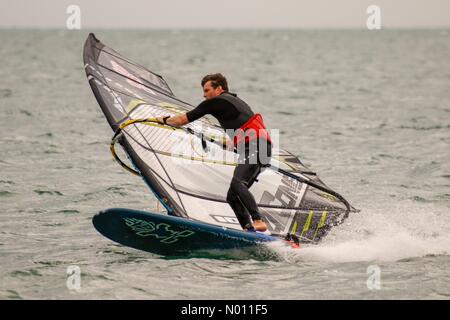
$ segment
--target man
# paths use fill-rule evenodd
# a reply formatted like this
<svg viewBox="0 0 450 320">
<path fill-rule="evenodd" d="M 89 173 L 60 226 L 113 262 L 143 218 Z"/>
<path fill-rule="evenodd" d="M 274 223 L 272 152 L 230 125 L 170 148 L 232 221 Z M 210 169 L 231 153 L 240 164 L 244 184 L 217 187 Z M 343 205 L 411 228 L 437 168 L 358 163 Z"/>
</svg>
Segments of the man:
<svg viewBox="0 0 450 320">
<path fill-rule="evenodd" d="M 235 169 L 226 199 L 235 213 L 243 229 L 249 231 L 267 231 L 267 226 L 262 220 L 255 200 L 249 189 L 256 180 L 263 166 L 269 164 L 271 153 L 271 142 L 270 137 L 266 130 L 261 115 L 253 113 L 249 106 L 235 94 L 229 92 L 226 78 L 221 73 L 205 75 L 201 82 L 205 100 L 194 109 L 186 113 L 171 117 L 156 118 L 161 123 L 178 127 L 198 119 L 207 114 L 214 116 L 231 137 L 234 145 L 239 152 L 239 163 Z M 267 150 L 267 154 L 261 155 L 263 149 Z M 260 148 L 261 144 L 266 148 Z"/>
</svg>

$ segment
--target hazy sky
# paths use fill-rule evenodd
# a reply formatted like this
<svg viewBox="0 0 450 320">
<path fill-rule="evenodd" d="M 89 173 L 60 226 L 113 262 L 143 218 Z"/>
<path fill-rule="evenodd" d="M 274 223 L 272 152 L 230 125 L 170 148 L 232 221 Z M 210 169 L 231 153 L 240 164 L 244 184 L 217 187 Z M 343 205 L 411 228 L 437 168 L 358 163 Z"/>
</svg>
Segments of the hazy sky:
<svg viewBox="0 0 450 320">
<path fill-rule="evenodd" d="M 388 28 L 429 28 L 450 27 L 450 0 L 274 0 L 270 1 L 264 0 L 125 0 L 0 0 L 0 28 L 66 28 L 66 21 L 70 15 L 66 13 L 67 6 L 74 4 L 81 8 L 81 28 L 245 28 L 366 28 L 366 21 L 368 17 L 366 10 L 369 5 L 378 5 L 381 9 L 381 18 L 382 26 Z"/>
</svg>

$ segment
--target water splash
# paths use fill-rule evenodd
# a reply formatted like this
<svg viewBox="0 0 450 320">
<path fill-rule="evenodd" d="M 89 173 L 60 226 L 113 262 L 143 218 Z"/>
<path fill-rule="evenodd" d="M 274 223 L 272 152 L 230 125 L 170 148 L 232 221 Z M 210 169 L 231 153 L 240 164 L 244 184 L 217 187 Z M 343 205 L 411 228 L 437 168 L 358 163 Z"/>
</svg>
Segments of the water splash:
<svg viewBox="0 0 450 320">
<path fill-rule="evenodd" d="M 412 202 L 406 202 L 393 206 L 382 205 L 373 207 L 368 206 L 359 213 L 349 218 L 348 222 L 332 230 L 327 238 L 317 245 L 304 245 L 298 250 L 292 250 L 280 244 L 271 244 L 272 250 L 276 251 L 285 261 L 295 262 L 306 261 L 317 261 L 335 263 L 366 261 L 387 262 L 432 255 L 450 255 L 450 217 L 447 208 L 437 207 L 430 204 L 419 204 Z"/>
</svg>

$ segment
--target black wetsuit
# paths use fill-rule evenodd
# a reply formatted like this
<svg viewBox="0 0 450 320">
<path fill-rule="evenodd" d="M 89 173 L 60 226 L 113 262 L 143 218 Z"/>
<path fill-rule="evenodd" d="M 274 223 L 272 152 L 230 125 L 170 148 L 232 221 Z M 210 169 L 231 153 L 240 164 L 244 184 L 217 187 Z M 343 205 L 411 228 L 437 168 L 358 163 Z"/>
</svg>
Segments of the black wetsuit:
<svg viewBox="0 0 450 320">
<path fill-rule="evenodd" d="M 256 180 L 264 165 L 259 160 L 255 163 L 251 164 L 247 160 L 249 156 L 249 150 L 256 150 L 259 154 L 259 148 L 252 149 L 248 142 L 245 146 L 245 153 L 239 155 L 240 162 L 235 169 L 228 193 L 226 198 L 236 215 L 242 227 L 246 229 L 251 229 L 251 222 L 249 214 L 253 220 L 257 220 L 261 219 L 255 199 L 249 189 Z M 195 108 L 187 113 L 187 119 L 191 122 L 198 119 L 207 114 L 210 114 L 216 118 L 224 129 L 238 129 L 251 118 L 254 114 L 249 106 L 242 100 L 238 98 L 236 94 L 225 92 L 218 96 L 204 101 Z M 271 144 L 264 141 L 267 145 L 267 157 L 271 157 Z M 257 139 L 249 143 L 258 143 Z"/>
</svg>

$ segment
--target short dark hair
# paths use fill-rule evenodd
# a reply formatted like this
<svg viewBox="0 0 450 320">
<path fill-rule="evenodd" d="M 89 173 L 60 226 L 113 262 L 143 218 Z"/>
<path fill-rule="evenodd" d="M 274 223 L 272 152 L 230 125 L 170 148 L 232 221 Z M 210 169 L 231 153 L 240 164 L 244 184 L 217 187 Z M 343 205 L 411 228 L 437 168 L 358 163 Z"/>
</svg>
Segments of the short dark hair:
<svg viewBox="0 0 450 320">
<path fill-rule="evenodd" d="M 217 74 L 209 74 L 203 77 L 202 81 L 201 82 L 202 87 L 209 81 L 211 81 L 211 84 L 214 89 L 215 89 L 219 86 L 221 86 L 224 91 L 228 91 L 228 86 L 226 78 L 220 73 L 215 73 Z"/>
</svg>

